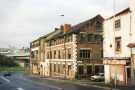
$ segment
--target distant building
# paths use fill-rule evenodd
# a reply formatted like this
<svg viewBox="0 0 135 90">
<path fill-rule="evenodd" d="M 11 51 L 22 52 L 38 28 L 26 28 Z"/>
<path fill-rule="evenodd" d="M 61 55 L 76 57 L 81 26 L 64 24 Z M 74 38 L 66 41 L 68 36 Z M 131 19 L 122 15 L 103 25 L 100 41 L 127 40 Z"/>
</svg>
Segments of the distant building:
<svg viewBox="0 0 135 90">
<path fill-rule="evenodd" d="M 25 63 L 29 63 L 29 57 L 30 53 L 29 52 L 29 48 L 16 49 L 14 48 L 0 48 L 0 54 L 5 55 L 5 56 L 13 58 L 20 66 L 24 67 Z"/>
<path fill-rule="evenodd" d="M 29 48 L 24 48 L 20 49 L 12 50 L 14 51 L 6 56 L 10 57 L 14 58 L 14 59 L 16 62 L 17 63 L 22 67 L 26 67 L 24 66 L 29 63 L 30 55 Z"/>
<path fill-rule="evenodd" d="M 86 78 L 90 76 L 91 75 L 96 74 L 102 72 L 104 72 L 104 67 L 102 62 L 103 58 L 103 44 L 102 39 L 103 41 L 102 34 L 103 29 L 102 25 L 104 20 L 100 15 L 98 15 L 91 19 L 81 23 L 74 26 L 72 26 L 68 24 L 66 24 L 57 29 L 57 28 L 52 32 L 47 35 L 43 36 L 32 42 L 31 43 L 31 56 L 30 60 L 31 66 L 31 70 L 33 74 L 39 74 L 43 76 L 59 77 L 64 78 L 71 79 L 82 78 Z"/>
<path fill-rule="evenodd" d="M 4 55 L 8 55 L 9 54 L 12 52 L 11 49 L 7 48 L 0 48 L 0 54 Z"/>
</svg>

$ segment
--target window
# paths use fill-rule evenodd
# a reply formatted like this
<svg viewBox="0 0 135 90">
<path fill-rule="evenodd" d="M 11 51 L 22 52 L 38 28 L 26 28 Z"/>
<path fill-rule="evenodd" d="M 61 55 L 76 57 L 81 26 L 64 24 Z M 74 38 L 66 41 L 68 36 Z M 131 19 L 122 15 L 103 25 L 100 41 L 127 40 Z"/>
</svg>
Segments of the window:
<svg viewBox="0 0 135 90">
<path fill-rule="evenodd" d="M 94 35 L 92 34 L 88 34 L 88 42 L 94 42 L 95 40 Z"/>
<path fill-rule="evenodd" d="M 70 74 L 71 66 L 72 65 L 68 65 L 68 76 Z"/>
<path fill-rule="evenodd" d="M 49 51 L 47 54 L 47 59 L 49 59 Z"/>
<path fill-rule="evenodd" d="M 90 49 L 87 50 L 83 49 L 85 50 L 80 50 L 80 58 L 88 58 L 86 59 L 90 58 L 90 51 L 91 53 Z"/>
<path fill-rule="evenodd" d="M 61 59 L 60 50 L 58 52 L 58 59 Z"/>
<path fill-rule="evenodd" d="M 71 48 L 69 48 L 68 51 L 68 59 L 71 59 Z"/>
<path fill-rule="evenodd" d="M 92 74 L 92 66 L 88 65 L 87 68 L 87 74 L 90 75 Z"/>
<path fill-rule="evenodd" d="M 101 32 L 102 30 L 102 24 L 100 22 L 96 22 L 96 32 Z"/>
<path fill-rule="evenodd" d="M 119 19 L 115 21 L 115 29 L 117 29 L 121 27 L 120 19 Z"/>
<path fill-rule="evenodd" d="M 97 42 L 101 42 L 102 40 L 102 36 L 100 35 L 95 35 L 95 39 Z"/>
<path fill-rule="evenodd" d="M 56 59 L 56 49 L 54 52 L 54 59 Z"/>
<path fill-rule="evenodd" d="M 31 57 L 34 58 L 35 56 L 34 57 L 34 52 L 32 50 L 31 55 Z"/>
<path fill-rule="evenodd" d="M 54 64 L 54 72 L 56 72 L 56 64 Z"/>
<path fill-rule="evenodd" d="M 58 64 L 58 73 L 60 73 L 60 64 Z"/>
<path fill-rule="evenodd" d="M 82 66 L 78 66 L 78 74 L 80 75 L 84 74 L 84 67 Z"/>
<path fill-rule="evenodd" d="M 121 50 L 121 37 L 116 37 L 115 40 L 115 50 L 116 52 L 120 52 Z"/>
<path fill-rule="evenodd" d="M 86 39 L 86 33 L 85 32 L 81 32 L 80 35 L 80 41 L 85 41 Z"/>
<path fill-rule="evenodd" d="M 71 42 L 72 40 L 72 36 L 67 36 L 66 38 L 66 42 Z"/>
<path fill-rule="evenodd" d="M 35 51 L 36 55 L 38 54 L 38 50 Z"/>
<path fill-rule="evenodd" d="M 50 50 L 50 58 L 48 59 L 52 59 L 52 52 Z"/>
</svg>

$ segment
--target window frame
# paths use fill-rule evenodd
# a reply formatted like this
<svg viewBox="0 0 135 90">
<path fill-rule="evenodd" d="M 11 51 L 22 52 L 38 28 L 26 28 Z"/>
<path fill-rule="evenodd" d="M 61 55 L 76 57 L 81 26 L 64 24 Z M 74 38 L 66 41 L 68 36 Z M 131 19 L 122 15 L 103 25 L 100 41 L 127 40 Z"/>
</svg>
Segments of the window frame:
<svg viewBox="0 0 135 90">
<path fill-rule="evenodd" d="M 122 46 L 122 42 L 121 37 L 115 37 L 115 52 L 120 53 L 121 51 Z M 118 42 L 120 45 L 118 47 Z"/>
</svg>

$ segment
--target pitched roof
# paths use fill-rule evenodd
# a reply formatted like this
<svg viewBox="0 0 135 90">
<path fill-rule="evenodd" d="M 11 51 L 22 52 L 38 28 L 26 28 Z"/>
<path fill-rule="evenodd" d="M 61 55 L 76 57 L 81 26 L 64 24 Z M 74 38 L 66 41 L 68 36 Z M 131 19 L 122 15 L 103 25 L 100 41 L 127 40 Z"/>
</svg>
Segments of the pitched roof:
<svg viewBox="0 0 135 90">
<path fill-rule="evenodd" d="M 127 8 L 123 10 L 110 17 L 105 20 L 112 19 L 114 17 L 116 17 L 125 13 L 130 12 L 130 8 Z"/>
<path fill-rule="evenodd" d="M 104 18 L 100 15 L 96 15 L 96 16 L 90 19 L 85 21 L 73 26 L 72 28 L 71 26 L 71 30 L 67 33 L 71 33 L 75 32 L 75 33 L 79 32 L 79 29 L 85 25 L 91 23 L 93 23 L 95 20 L 96 18 L 98 20 L 99 19 L 103 21 L 104 21 Z"/>
<path fill-rule="evenodd" d="M 79 29 L 83 27 L 85 25 L 89 23 L 91 23 L 95 21 L 95 19 L 99 19 L 103 21 L 104 21 L 104 18 L 100 15 L 96 15 L 96 16 L 90 19 L 80 23 L 71 27 L 71 29 L 66 33 L 62 32 L 64 31 L 59 29 L 58 30 L 54 30 L 54 31 L 48 34 L 38 38 L 39 39 L 37 39 L 34 41 L 39 40 L 42 38 L 45 38 L 45 40 L 49 40 L 53 39 L 64 36 L 64 35 L 68 34 L 75 33 L 79 32 Z"/>
</svg>

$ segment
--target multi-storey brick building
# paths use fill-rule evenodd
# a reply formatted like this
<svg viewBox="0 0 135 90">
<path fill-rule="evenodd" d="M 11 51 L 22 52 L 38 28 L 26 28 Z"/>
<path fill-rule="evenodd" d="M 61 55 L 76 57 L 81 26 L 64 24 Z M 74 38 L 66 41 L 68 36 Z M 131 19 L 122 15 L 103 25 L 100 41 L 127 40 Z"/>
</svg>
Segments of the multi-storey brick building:
<svg viewBox="0 0 135 90">
<path fill-rule="evenodd" d="M 102 25 L 104 20 L 99 14 L 91 19 L 81 23 L 74 26 L 72 26 L 68 24 L 66 24 L 58 29 L 57 29 L 52 33 L 43 38 L 44 42 L 44 48 L 42 47 L 40 42 L 40 50 L 44 50 L 43 51 L 42 57 L 41 55 L 40 58 L 43 58 L 44 65 L 43 68 L 45 72 L 44 76 L 60 77 L 64 78 L 71 79 L 79 78 L 88 77 L 91 75 L 101 72 L 103 72 L 102 56 L 103 52 L 102 43 L 103 45 L 102 39 L 103 41 L 102 34 Z M 40 69 L 41 71 L 40 73 L 44 71 Z"/>
</svg>

